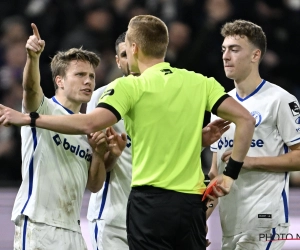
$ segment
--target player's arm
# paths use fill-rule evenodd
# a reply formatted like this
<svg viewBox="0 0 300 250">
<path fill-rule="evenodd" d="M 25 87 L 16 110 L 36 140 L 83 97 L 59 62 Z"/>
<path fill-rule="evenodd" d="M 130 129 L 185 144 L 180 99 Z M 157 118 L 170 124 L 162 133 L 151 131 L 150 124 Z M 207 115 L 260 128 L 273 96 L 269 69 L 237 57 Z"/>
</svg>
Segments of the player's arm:
<svg viewBox="0 0 300 250">
<path fill-rule="evenodd" d="M 104 156 L 107 150 L 107 145 L 106 138 L 105 134 L 101 131 L 95 133 L 88 136 L 88 140 L 93 149 L 93 154 L 90 169 L 89 167 L 88 176 L 87 187 L 91 192 L 95 193 L 99 191 L 102 187 L 106 177 L 106 173 L 104 161 Z"/>
<path fill-rule="evenodd" d="M 218 175 L 217 164 L 217 153 L 213 151 L 212 162 L 211 168 L 208 174 L 208 175 L 211 181 L 213 179 Z M 210 198 L 207 203 L 206 219 L 208 219 L 216 207 L 218 203 L 218 198 L 213 197 L 209 196 Z"/>
<path fill-rule="evenodd" d="M 23 73 L 23 106 L 26 112 L 31 112 L 37 110 L 41 102 L 43 97 L 43 92 L 40 83 L 39 60 L 41 54 L 44 49 L 45 45 L 45 41 L 41 39 L 36 25 L 32 23 L 31 26 L 33 31 L 33 35 L 31 35 L 27 41 L 26 46 L 27 54 L 27 58 Z"/>
<path fill-rule="evenodd" d="M 112 125 L 118 121 L 118 119 L 114 113 L 108 109 L 104 108 L 95 108 L 91 113 L 87 114 L 74 114 L 70 116 L 66 116 L 40 115 L 36 122 L 36 127 L 38 127 L 66 134 L 88 134 L 92 133 L 96 131 L 102 130 Z M 6 126 L 14 125 L 19 126 L 30 125 L 31 117 L 30 119 L 29 114 L 23 114 L 15 110 L 0 104 L 0 124 Z"/>
<path fill-rule="evenodd" d="M 139 97 L 140 93 L 134 93 L 135 89 L 131 85 L 129 80 L 126 85 L 123 81 L 129 78 L 119 78 L 109 85 L 107 92 L 101 98 L 101 102 L 90 114 L 75 114 L 68 116 L 41 115 L 36 120 L 35 127 L 46 129 L 65 134 L 89 134 L 106 128 L 116 123 L 123 116 L 128 112 Z M 19 126 L 30 125 L 31 120 L 28 114 L 21 114 L 14 110 L 0 104 L 0 123 L 6 126 L 13 125 Z"/>
<path fill-rule="evenodd" d="M 232 98 L 227 95 L 224 95 L 215 103 L 211 111 L 218 116 L 224 119 L 235 123 L 236 127 L 234 138 L 235 142 L 233 146 L 232 156 L 231 156 L 225 169 L 222 174 L 215 177 L 212 181 L 217 186 L 212 186 L 213 193 L 215 197 L 220 197 L 225 195 L 229 193 L 234 180 L 237 179 L 245 157 L 250 146 L 252 139 L 255 126 L 255 120 L 246 109 Z"/>
<path fill-rule="evenodd" d="M 116 164 L 118 157 L 119 156 L 114 155 L 109 151 L 105 154 L 105 158 L 104 159 L 106 172 L 108 172 L 112 171 L 112 170 Z"/>
<path fill-rule="evenodd" d="M 244 162 L 245 168 L 250 167 L 251 169 L 255 168 L 258 169 L 271 171 L 278 172 L 299 171 L 300 171 L 300 143 L 288 147 L 292 150 L 291 151 L 285 154 L 279 156 L 273 157 L 249 157 L 249 159 L 246 159 L 246 165 Z"/>
<path fill-rule="evenodd" d="M 291 151 L 285 154 L 279 156 L 253 157 L 248 157 L 246 156 L 244 161 L 243 168 L 251 170 L 259 170 L 275 172 L 281 172 L 300 171 L 300 143 L 299 143 L 289 147 Z M 222 157 L 223 162 L 227 162 L 230 156 L 231 152 L 230 150 L 229 152 L 225 152 Z"/>
<path fill-rule="evenodd" d="M 247 157 L 245 158 L 243 167 L 250 169 L 260 169 L 266 171 L 280 172 L 295 171 L 300 171 L 300 138 L 298 130 L 299 125 L 295 122 L 295 118 L 297 122 L 300 118 L 299 104 L 296 98 L 288 93 L 284 92 L 277 96 L 276 101 L 277 101 L 275 110 L 274 108 L 272 116 L 276 119 L 276 124 L 277 132 L 282 139 L 285 144 L 288 145 L 291 151 L 286 153 L 279 156 L 253 157 Z M 225 152 L 221 159 L 229 160 L 226 158 L 226 154 L 231 154 Z"/>
<path fill-rule="evenodd" d="M 217 154 L 218 153 L 214 152 L 212 154 L 212 161 L 210 170 L 208 174 L 208 175 L 210 179 L 211 180 L 215 178 L 218 174 L 217 163 Z"/>
</svg>

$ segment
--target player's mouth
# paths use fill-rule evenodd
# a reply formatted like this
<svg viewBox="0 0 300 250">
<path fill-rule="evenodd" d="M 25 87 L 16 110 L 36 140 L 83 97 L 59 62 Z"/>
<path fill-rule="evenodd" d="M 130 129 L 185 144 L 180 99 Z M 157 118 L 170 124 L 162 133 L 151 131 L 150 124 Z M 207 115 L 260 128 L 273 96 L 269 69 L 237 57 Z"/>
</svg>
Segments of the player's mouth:
<svg viewBox="0 0 300 250">
<path fill-rule="evenodd" d="M 86 89 L 81 89 L 82 92 L 87 95 L 91 95 L 92 91 L 90 88 L 84 88 Z"/>
</svg>

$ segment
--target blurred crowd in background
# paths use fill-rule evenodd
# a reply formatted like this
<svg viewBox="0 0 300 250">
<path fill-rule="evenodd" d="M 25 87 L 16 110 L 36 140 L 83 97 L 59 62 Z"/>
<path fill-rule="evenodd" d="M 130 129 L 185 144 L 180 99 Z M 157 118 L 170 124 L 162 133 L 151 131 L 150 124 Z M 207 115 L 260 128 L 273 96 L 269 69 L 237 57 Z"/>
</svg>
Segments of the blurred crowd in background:
<svg viewBox="0 0 300 250">
<path fill-rule="evenodd" d="M 256 23 L 262 27 L 266 34 L 268 42 L 268 48 L 260 67 L 261 77 L 286 89 L 300 99 L 300 87 L 297 75 L 300 64 L 300 0 L 0 0 L 0 103 L 21 111 L 22 89 L 22 74 L 26 59 L 25 45 L 28 38 L 32 33 L 30 23 L 34 22 L 38 28 L 42 39 L 47 43 L 41 58 L 40 68 L 41 74 L 41 85 L 47 97 L 51 97 L 55 94 L 49 65 L 51 58 L 58 50 L 66 50 L 72 47 L 80 47 L 97 52 L 101 58 L 101 63 L 96 72 L 96 88 L 107 84 L 116 78 L 121 76 L 115 62 L 115 50 L 114 46 L 116 38 L 127 29 L 128 22 L 133 16 L 141 14 L 151 14 L 159 17 L 166 22 L 169 29 L 169 36 L 170 40 L 166 60 L 173 66 L 195 71 L 205 75 L 215 77 L 229 92 L 233 87 L 233 82 L 225 77 L 221 56 L 221 46 L 223 39 L 220 33 L 221 26 L 227 21 L 231 21 L 235 19 L 245 19 Z M 19 185 L 21 178 L 21 164 L 20 129 L 15 127 L 0 127 L 0 186 L 10 186 Z M 205 150 L 204 162 L 205 172 L 209 167 L 209 152 Z M 300 178 L 295 173 L 292 180 L 292 185 L 300 185 Z M 208 114 L 205 123 L 209 122 Z"/>
</svg>

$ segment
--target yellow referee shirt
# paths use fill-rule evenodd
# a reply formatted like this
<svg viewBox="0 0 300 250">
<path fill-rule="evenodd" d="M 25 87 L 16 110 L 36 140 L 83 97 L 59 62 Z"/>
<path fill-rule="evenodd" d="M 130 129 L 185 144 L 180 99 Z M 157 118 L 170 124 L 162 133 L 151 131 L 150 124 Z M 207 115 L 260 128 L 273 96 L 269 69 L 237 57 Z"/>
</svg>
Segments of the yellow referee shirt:
<svg viewBox="0 0 300 250">
<path fill-rule="evenodd" d="M 173 68 L 167 63 L 163 62 L 150 67 L 137 77 L 131 76 L 119 78 L 107 86 L 106 90 L 100 98 L 98 107 L 109 108 L 119 120 L 122 116 L 125 122 L 126 130 L 132 140 L 132 187 L 146 185 L 177 191 L 184 193 L 201 194 L 205 191 L 204 176 L 202 171 L 200 158 L 202 137 L 202 129 L 205 110 L 209 112 L 217 101 L 226 94 L 223 87 L 213 78 L 208 78 L 200 74 L 182 69 Z"/>
</svg>

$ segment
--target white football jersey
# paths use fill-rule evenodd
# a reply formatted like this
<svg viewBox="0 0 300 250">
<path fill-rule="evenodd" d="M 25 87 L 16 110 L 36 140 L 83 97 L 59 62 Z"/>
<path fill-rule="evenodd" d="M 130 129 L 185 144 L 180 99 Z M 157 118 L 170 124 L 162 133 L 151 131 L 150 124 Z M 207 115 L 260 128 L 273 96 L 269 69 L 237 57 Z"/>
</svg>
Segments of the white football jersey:
<svg viewBox="0 0 300 250">
<path fill-rule="evenodd" d="M 238 178 L 234 183 L 229 194 L 219 199 L 219 206 L 222 228 L 224 236 L 231 236 L 254 228 L 274 228 L 279 224 L 288 225 L 289 221 L 288 212 L 288 198 L 289 172 L 279 173 L 260 171 L 246 170 L 242 168 Z M 251 145 L 247 155 L 251 157 L 268 156 L 278 156 L 288 152 L 288 146 L 296 144 L 300 142 L 300 114 L 299 105 L 297 99 L 292 95 L 278 86 L 264 80 L 256 89 L 253 93 L 244 98 L 240 98 L 234 89 L 228 93 L 249 111 L 256 120 L 255 129 Z M 232 150 L 234 137 L 235 125 L 231 124 L 229 130 L 224 133 L 220 139 L 211 146 L 211 150 L 217 153 L 217 162 L 219 174 L 223 172 L 225 167 L 225 163 L 221 161 L 221 157 L 224 152 L 228 150 Z M 217 116 L 212 116 L 211 120 L 215 120 Z"/>
<path fill-rule="evenodd" d="M 12 220 L 18 224 L 18 219 L 21 214 L 27 215 L 33 221 L 80 232 L 80 211 L 84 192 L 86 187 L 88 175 L 88 171 L 92 157 L 92 149 L 88 143 L 86 135 L 67 135 L 54 132 L 49 130 L 25 126 L 21 128 L 22 148 L 22 183 L 17 195 L 13 209 L 12 216 Z M 43 97 L 43 101 L 37 111 L 39 114 L 56 115 L 70 115 L 74 113 L 63 106 L 54 98 L 50 99 Z"/>
<path fill-rule="evenodd" d="M 130 138 L 127 134 L 127 144 L 121 155 L 118 159 L 113 169 L 109 172 L 107 174 L 106 180 L 101 190 L 97 193 L 92 193 L 90 199 L 88 209 L 87 218 L 90 222 L 96 219 L 104 219 L 106 224 L 114 225 L 126 229 L 126 208 L 131 187 L 130 186 L 131 182 L 132 170 L 131 143 L 132 143 Z M 87 113 L 91 112 L 98 104 L 100 97 L 107 87 L 105 86 L 94 91 L 91 100 L 87 106 Z M 116 123 L 113 127 L 118 134 L 126 133 L 123 119 Z"/>
</svg>

